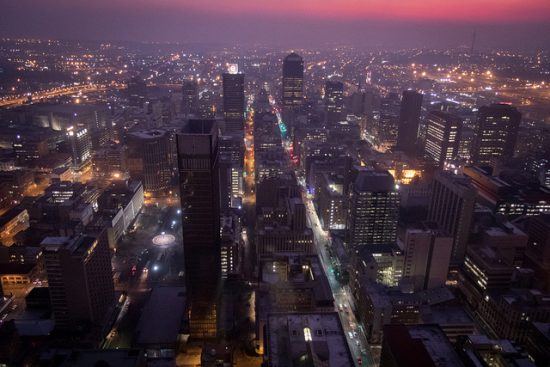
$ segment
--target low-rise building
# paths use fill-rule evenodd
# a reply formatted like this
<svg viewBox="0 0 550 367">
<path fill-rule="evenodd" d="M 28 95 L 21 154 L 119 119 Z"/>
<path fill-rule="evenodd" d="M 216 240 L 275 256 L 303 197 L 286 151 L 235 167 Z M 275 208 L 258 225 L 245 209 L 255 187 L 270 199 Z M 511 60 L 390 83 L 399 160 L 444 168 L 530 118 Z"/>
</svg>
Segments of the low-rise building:
<svg viewBox="0 0 550 367">
<path fill-rule="evenodd" d="M 186 305 L 185 288 L 177 286 L 159 286 L 152 290 L 146 305 L 142 311 L 137 327 L 134 342 L 135 346 L 139 348 L 144 349 L 149 360 L 167 360 L 175 363 L 175 357 L 179 350 L 182 344 L 187 323 L 185 309 Z"/>
<path fill-rule="evenodd" d="M 299 364 L 332 367 L 355 366 L 339 317 L 337 313 L 303 313 L 301 314 L 274 314 L 269 316 L 266 333 L 266 350 L 265 357 L 267 365 L 271 367 L 282 366 L 291 366 Z"/>
</svg>

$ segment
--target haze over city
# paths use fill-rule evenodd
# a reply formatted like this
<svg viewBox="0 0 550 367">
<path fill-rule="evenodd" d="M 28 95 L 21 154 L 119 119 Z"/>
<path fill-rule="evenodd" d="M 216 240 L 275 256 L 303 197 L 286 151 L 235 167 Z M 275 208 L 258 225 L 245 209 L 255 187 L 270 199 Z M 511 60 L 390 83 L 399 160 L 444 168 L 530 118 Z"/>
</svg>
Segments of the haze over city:
<svg viewBox="0 0 550 367">
<path fill-rule="evenodd" d="M 480 48 L 499 47 L 530 48 L 547 47 L 550 41 L 546 35 L 550 32 L 550 2 L 543 0 L 450 0 L 446 1 L 432 0 L 297 0 L 267 1 L 233 0 L 227 1 L 215 0 L 197 1 L 191 0 L 87 1 L 47 0 L 38 2 L 33 0 L 2 1 L 3 12 L 0 16 L 0 36 L 47 37 L 69 39 L 175 42 L 253 45 L 259 43 L 297 48 L 303 43 L 325 46 L 336 42 L 369 47 L 440 47 L 469 45 L 472 31 L 478 29 Z"/>
</svg>

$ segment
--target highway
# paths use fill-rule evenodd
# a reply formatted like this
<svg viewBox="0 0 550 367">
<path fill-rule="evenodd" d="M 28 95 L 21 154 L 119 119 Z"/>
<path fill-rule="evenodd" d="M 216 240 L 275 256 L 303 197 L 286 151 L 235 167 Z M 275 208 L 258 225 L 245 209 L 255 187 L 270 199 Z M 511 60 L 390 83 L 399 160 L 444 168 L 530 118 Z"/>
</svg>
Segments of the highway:
<svg viewBox="0 0 550 367">
<path fill-rule="evenodd" d="M 42 101 L 53 98 L 81 93 L 84 94 L 94 92 L 103 91 L 114 88 L 118 89 L 125 88 L 125 85 L 115 83 L 110 85 L 91 84 L 62 87 L 39 91 L 25 95 L 21 95 L 12 97 L 8 97 L 0 99 L 0 108 L 5 107 L 15 107 L 29 103 L 29 99 L 33 103 Z"/>
<path fill-rule="evenodd" d="M 314 235 L 314 242 L 319 258 L 329 282 L 335 302 L 335 308 L 338 313 L 353 357 L 357 366 L 375 366 L 363 328 L 358 324 L 354 312 L 354 303 L 350 292 L 337 281 L 331 266 L 332 262 L 326 249 L 331 245 L 331 239 L 329 234 L 323 230 L 314 206 L 312 200 L 308 197 L 304 179 L 300 177 L 298 172 L 295 172 L 301 190 L 303 202 L 306 206 L 308 224 L 312 230 Z M 270 103 L 276 116 L 281 133 L 282 143 L 289 155 L 288 163 L 290 169 L 294 169 L 290 156 L 291 150 L 291 144 L 287 132 L 287 128 L 282 119 L 280 111 L 273 97 L 269 95 Z"/>
</svg>

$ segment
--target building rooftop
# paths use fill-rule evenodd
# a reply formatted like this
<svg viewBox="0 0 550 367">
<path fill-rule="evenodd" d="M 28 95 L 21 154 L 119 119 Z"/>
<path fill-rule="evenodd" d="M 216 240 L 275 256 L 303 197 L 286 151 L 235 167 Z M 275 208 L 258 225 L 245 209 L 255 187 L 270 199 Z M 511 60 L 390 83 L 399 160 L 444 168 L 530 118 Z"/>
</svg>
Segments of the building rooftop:
<svg viewBox="0 0 550 367">
<path fill-rule="evenodd" d="M 177 286 L 161 286 L 153 289 L 151 293 L 148 301 L 142 312 L 137 328 L 136 344 L 142 346 L 152 345 L 169 347 L 175 345 L 179 335 L 182 331 L 185 315 L 186 298 L 185 297 L 185 288 Z"/>
<path fill-rule="evenodd" d="M 164 136 L 168 133 L 164 130 L 144 130 L 142 131 L 138 131 L 132 132 L 128 134 L 129 136 L 141 139 L 145 139 L 145 140 L 149 139 L 153 140 Z"/>
<path fill-rule="evenodd" d="M 288 366 L 311 365 L 313 359 L 319 359 L 328 367 L 336 367 L 355 366 L 337 313 L 299 313 L 297 314 L 274 314 L 269 316 L 267 328 L 267 346 L 270 365 L 277 366 Z"/>
<path fill-rule="evenodd" d="M 119 367 L 131 367 L 143 365 L 144 361 L 143 352 L 137 349 L 110 349 L 108 350 L 92 350 L 72 351 L 61 365 L 61 367 L 70 367 L 72 366 L 85 367 L 114 366 Z"/>
<path fill-rule="evenodd" d="M 358 174 L 354 184 L 354 189 L 359 192 L 376 192 L 395 191 L 395 184 L 393 176 L 387 171 L 378 171 L 365 169 L 361 169 Z"/>
<path fill-rule="evenodd" d="M 213 130 L 215 129 L 216 125 L 216 121 L 212 119 L 204 119 L 206 120 L 198 119 L 190 119 L 187 124 L 183 129 L 183 133 L 188 134 L 197 134 L 206 135 L 213 134 Z"/>
<path fill-rule="evenodd" d="M 401 366 L 407 366 L 411 365 L 427 367 L 443 366 L 448 367 L 460 367 L 464 366 L 457 355 L 448 339 L 441 329 L 436 325 L 417 325 L 413 326 L 397 325 L 386 325 L 384 328 L 384 348 L 391 348 L 391 354 L 395 359 L 396 365 Z M 383 348 L 382 354 L 386 353 Z M 415 364 L 410 362 L 415 360 Z"/>
</svg>

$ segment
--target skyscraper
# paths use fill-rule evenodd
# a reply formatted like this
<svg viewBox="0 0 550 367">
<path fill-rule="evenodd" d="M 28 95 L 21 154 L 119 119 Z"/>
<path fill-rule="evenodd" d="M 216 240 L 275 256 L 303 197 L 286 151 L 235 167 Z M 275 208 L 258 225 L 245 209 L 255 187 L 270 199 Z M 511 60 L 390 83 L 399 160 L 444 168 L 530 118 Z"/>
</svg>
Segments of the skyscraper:
<svg viewBox="0 0 550 367">
<path fill-rule="evenodd" d="M 147 130 L 135 132 L 128 134 L 127 139 L 128 152 L 127 153 L 127 166 L 131 177 L 142 181 L 145 191 L 149 193 L 161 193 L 169 188 L 172 175 L 172 156 L 174 145 L 169 132 L 164 130 Z"/>
<path fill-rule="evenodd" d="M 191 79 L 189 80 L 184 80 L 182 86 L 182 112 L 185 116 L 189 116 L 191 114 L 198 112 L 199 106 L 199 100 L 197 80 Z"/>
<path fill-rule="evenodd" d="M 438 111 L 431 111 L 428 116 L 427 121 L 425 148 L 425 154 L 433 160 L 439 167 L 443 167 L 445 162 L 449 162 L 456 158 L 458 154 L 462 127 L 462 122 L 460 118 L 449 113 Z"/>
<path fill-rule="evenodd" d="M 131 79 L 128 83 L 127 88 L 127 93 L 128 97 L 129 105 L 133 107 L 142 107 L 147 97 L 147 87 L 145 82 L 140 78 L 136 76 Z"/>
<path fill-rule="evenodd" d="M 512 158 L 518 134 L 519 127 L 521 120 L 521 114 L 516 108 L 506 104 L 493 104 L 489 106 L 484 106 L 479 109 L 475 131 L 475 138 L 473 144 L 473 148 L 472 157 L 474 164 L 481 166 L 489 166 L 494 167 L 496 163 Z"/>
<path fill-rule="evenodd" d="M 449 171 L 436 172 L 433 182 L 432 192 L 428 212 L 428 220 L 436 223 L 443 230 L 450 234 L 453 238 L 453 248 L 451 260 L 452 264 L 457 265 L 461 264 L 464 260 L 466 249 L 474 207 L 476 193 L 466 178 L 455 175 Z"/>
<path fill-rule="evenodd" d="M 67 237 L 46 237 L 42 242 L 44 261 L 47 276 L 53 315 L 57 328 L 66 329 L 81 327 L 83 322 L 90 322 L 99 325 L 103 322 L 109 308 L 114 301 L 114 287 L 112 274 L 110 254 L 106 238 L 103 234 L 97 237 L 82 235 L 73 238 Z"/>
<path fill-rule="evenodd" d="M 282 94 L 283 108 L 286 110 L 301 107 L 303 103 L 303 96 L 304 66 L 303 59 L 297 53 L 291 53 L 284 58 L 283 65 Z"/>
<path fill-rule="evenodd" d="M 216 337 L 217 331 L 217 295 L 220 278 L 220 211 L 218 157 L 218 141 L 217 128 L 215 120 L 191 120 L 177 136 L 178 165 L 180 177 L 180 188 L 185 266 L 185 272 L 190 312 L 190 329 L 191 337 L 202 339 Z"/>
<path fill-rule="evenodd" d="M 243 189 L 244 155 L 244 142 L 241 136 L 226 136 L 219 136 L 220 185 L 221 205 L 222 210 L 230 207 L 239 208 L 242 204 Z"/>
<path fill-rule="evenodd" d="M 324 92 L 326 121 L 328 127 L 332 126 L 339 122 L 344 118 L 343 114 L 344 102 L 343 95 L 344 89 L 344 85 L 342 82 L 338 81 L 327 80 L 325 83 L 325 88 Z"/>
<path fill-rule="evenodd" d="M 396 188 L 394 180 L 391 174 L 387 171 L 378 171 L 361 169 L 358 174 L 352 188 L 350 199 L 350 205 L 348 223 L 350 230 L 350 244 L 354 246 L 378 244 L 390 244 L 396 241 L 399 204 L 399 194 Z"/>
<path fill-rule="evenodd" d="M 377 130 L 378 132 L 378 140 L 380 141 L 381 145 L 388 149 L 392 149 L 396 146 L 397 142 L 400 108 L 400 103 L 398 94 L 394 93 L 390 93 L 380 101 L 380 113 Z"/>
<path fill-rule="evenodd" d="M 415 151 L 415 149 L 418 133 L 419 122 L 420 118 L 423 95 L 415 91 L 407 90 L 403 92 L 401 103 L 398 129 L 397 144 L 397 149 L 401 150 L 407 153 L 411 153 Z"/>
<path fill-rule="evenodd" d="M 223 100 L 224 116 L 226 127 L 225 132 L 242 132 L 244 128 L 245 98 L 244 89 L 244 74 L 239 72 L 236 63 L 229 66 L 229 72 L 223 74 Z"/>
<path fill-rule="evenodd" d="M 85 127 L 81 126 L 71 126 L 67 128 L 67 136 L 70 146 L 72 157 L 73 166 L 77 171 L 82 169 L 91 163 L 92 142 L 89 130 Z"/>
</svg>

